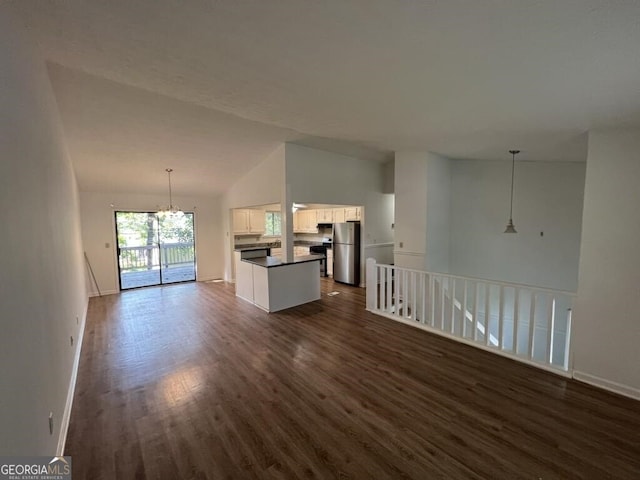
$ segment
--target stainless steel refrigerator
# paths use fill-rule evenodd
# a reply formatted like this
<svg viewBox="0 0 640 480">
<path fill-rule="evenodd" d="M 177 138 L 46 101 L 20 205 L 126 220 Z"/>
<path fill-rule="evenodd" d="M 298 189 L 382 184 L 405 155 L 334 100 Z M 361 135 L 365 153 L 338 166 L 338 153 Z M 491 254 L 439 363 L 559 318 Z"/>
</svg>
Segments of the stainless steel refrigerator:
<svg viewBox="0 0 640 480">
<path fill-rule="evenodd" d="M 334 265 L 333 270 L 333 277 L 335 281 L 353 285 L 359 285 L 360 281 L 360 222 L 349 222 L 347 223 L 335 223 L 333 229 L 333 240 L 332 244 Z"/>
</svg>

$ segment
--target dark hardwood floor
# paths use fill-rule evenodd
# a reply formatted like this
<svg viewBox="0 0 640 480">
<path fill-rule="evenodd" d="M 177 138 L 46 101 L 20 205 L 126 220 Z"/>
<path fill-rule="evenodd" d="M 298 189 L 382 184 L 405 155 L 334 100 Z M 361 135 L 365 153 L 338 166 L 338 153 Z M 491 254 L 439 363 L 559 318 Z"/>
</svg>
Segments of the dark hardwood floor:
<svg viewBox="0 0 640 480">
<path fill-rule="evenodd" d="M 327 280 L 321 301 L 269 315 L 235 297 L 233 285 L 218 283 L 195 283 L 146 289 L 91 299 L 65 455 L 72 455 L 74 479 L 249 479 L 344 478 L 367 479 L 640 479 L 640 403 L 614 395 L 364 312 L 364 290 L 339 285 Z M 325 295 L 335 289 L 340 295 Z"/>
</svg>

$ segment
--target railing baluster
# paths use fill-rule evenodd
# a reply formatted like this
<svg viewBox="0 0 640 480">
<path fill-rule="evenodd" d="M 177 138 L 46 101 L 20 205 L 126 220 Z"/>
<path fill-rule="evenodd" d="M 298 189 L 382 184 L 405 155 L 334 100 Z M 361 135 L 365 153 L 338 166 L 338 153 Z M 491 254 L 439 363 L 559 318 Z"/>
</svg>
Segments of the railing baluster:
<svg viewBox="0 0 640 480">
<path fill-rule="evenodd" d="M 426 273 L 420 273 L 420 284 L 421 300 L 422 298 L 421 305 L 421 309 L 420 320 L 422 324 L 426 324 L 426 301 L 429 293 L 425 292 L 426 277 Z"/>
<path fill-rule="evenodd" d="M 487 283 L 485 285 L 485 318 L 484 327 L 485 343 L 488 347 L 491 344 L 490 339 L 490 296 L 491 284 Z"/>
<path fill-rule="evenodd" d="M 474 302 L 473 321 L 473 340 L 478 342 L 478 315 L 479 307 L 478 309 L 479 304 L 480 288 L 480 282 L 476 281 L 475 286 Z"/>
<path fill-rule="evenodd" d="M 445 299 L 445 292 L 444 283 L 445 279 L 444 277 L 440 277 L 441 298 L 440 305 L 440 330 L 444 332 L 445 310 L 446 310 L 445 305 L 446 304 Z M 448 286 L 448 280 L 447 282 L 447 288 Z"/>
<path fill-rule="evenodd" d="M 411 312 L 411 319 L 416 321 L 417 317 L 417 276 L 416 272 L 411 272 L 412 299 Z"/>
<path fill-rule="evenodd" d="M 548 303 L 547 314 L 548 331 L 547 334 L 547 342 L 548 362 L 551 366 L 553 363 L 553 350 L 555 322 L 555 311 L 556 299 L 553 295 Z"/>
<path fill-rule="evenodd" d="M 386 290 L 387 300 L 386 304 L 388 313 L 392 313 L 392 297 L 395 279 L 393 273 L 393 267 L 387 267 L 387 288 Z"/>
<path fill-rule="evenodd" d="M 512 351 L 517 355 L 519 328 L 519 303 L 520 289 L 516 287 L 514 291 L 514 297 L 513 330 L 512 347 Z"/>
<path fill-rule="evenodd" d="M 384 310 L 382 300 L 382 288 L 383 283 L 382 274 L 382 268 L 377 264 L 375 265 L 376 277 L 375 289 L 376 291 L 376 301 L 375 305 L 377 310 Z"/>
<path fill-rule="evenodd" d="M 432 328 L 435 324 L 435 278 L 434 274 L 429 274 L 429 281 L 430 285 L 429 290 L 430 315 L 429 323 Z"/>
<path fill-rule="evenodd" d="M 466 319 L 467 311 L 467 302 L 468 288 L 467 281 L 465 278 L 464 282 L 463 293 L 462 313 L 461 317 L 462 319 L 461 334 L 463 338 L 466 338 L 466 331 L 467 317 Z"/>
<path fill-rule="evenodd" d="M 530 313 L 529 326 L 529 334 L 528 355 L 528 359 L 533 360 L 533 355 L 535 343 L 534 341 L 535 333 L 535 316 L 536 310 L 537 294 L 534 292 L 532 292 L 531 297 Z"/>
<path fill-rule="evenodd" d="M 565 345 L 563 366 L 565 370 L 569 370 L 570 348 L 571 327 L 572 315 L 572 310 L 570 307 L 567 311 L 567 317 L 565 339 Z"/>
<path fill-rule="evenodd" d="M 455 314 L 456 304 L 455 306 L 456 298 L 456 280 L 454 279 L 452 280 L 451 293 L 451 316 L 450 333 L 454 334 L 455 320 Z"/>
<path fill-rule="evenodd" d="M 385 312 L 387 311 L 387 267 L 380 267 L 380 309 Z"/>
<path fill-rule="evenodd" d="M 405 269 L 403 272 L 402 281 L 403 285 L 402 286 L 401 296 L 402 312 L 402 317 L 407 317 L 408 303 L 408 273 Z"/>
<path fill-rule="evenodd" d="M 499 294 L 499 307 L 498 330 L 498 348 L 502 350 L 504 341 L 503 337 L 504 333 L 504 301 L 505 303 L 504 294 L 504 286 L 501 284 Z"/>
</svg>

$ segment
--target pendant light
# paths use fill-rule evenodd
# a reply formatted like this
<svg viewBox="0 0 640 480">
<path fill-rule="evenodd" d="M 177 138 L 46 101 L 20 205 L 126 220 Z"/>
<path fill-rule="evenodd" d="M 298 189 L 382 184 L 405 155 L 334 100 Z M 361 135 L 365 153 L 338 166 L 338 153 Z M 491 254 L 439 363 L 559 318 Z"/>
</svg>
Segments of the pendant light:
<svg viewBox="0 0 640 480">
<path fill-rule="evenodd" d="M 167 207 L 161 208 L 158 212 L 159 215 L 183 215 L 183 213 L 177 205 L 173 205 L 172 198 L 172 193 L 171 174 L 174 170 L 172 168 L 168 168 L 164 170 L 168 173 L 169 198 L 169 204 Z"/>
<path fill-rule="evenodd" d="M 517 233 L 512 219 L 513 205 L 514 181 L 515 157 L 516 154 L 520 153 L 520 150 L 508 150 L 512 155 L 512 166 L 511 187 L 510 210 L 509 220 L 506 228 L 504 233 Z"/>
</svg>

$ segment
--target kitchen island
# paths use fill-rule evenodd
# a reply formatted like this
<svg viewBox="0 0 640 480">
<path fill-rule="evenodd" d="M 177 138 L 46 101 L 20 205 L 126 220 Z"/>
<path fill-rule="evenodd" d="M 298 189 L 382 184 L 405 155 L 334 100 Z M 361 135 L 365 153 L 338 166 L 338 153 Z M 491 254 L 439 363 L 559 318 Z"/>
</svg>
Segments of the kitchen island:
<svg viewBox="0 0 640 480">
<path fill-rule="evenodd" d="M 325 255 L 309 255 L 297 257 L 291 262 L 286 262 L 278 258 L 269 256 L 250 258 L 242 258 L 238 255 L 236 259 L 236 295 L 250 302 L 268 312 L 274 312 L 320 299 L 320 261 L 325 259 Z"/>
</svg>

